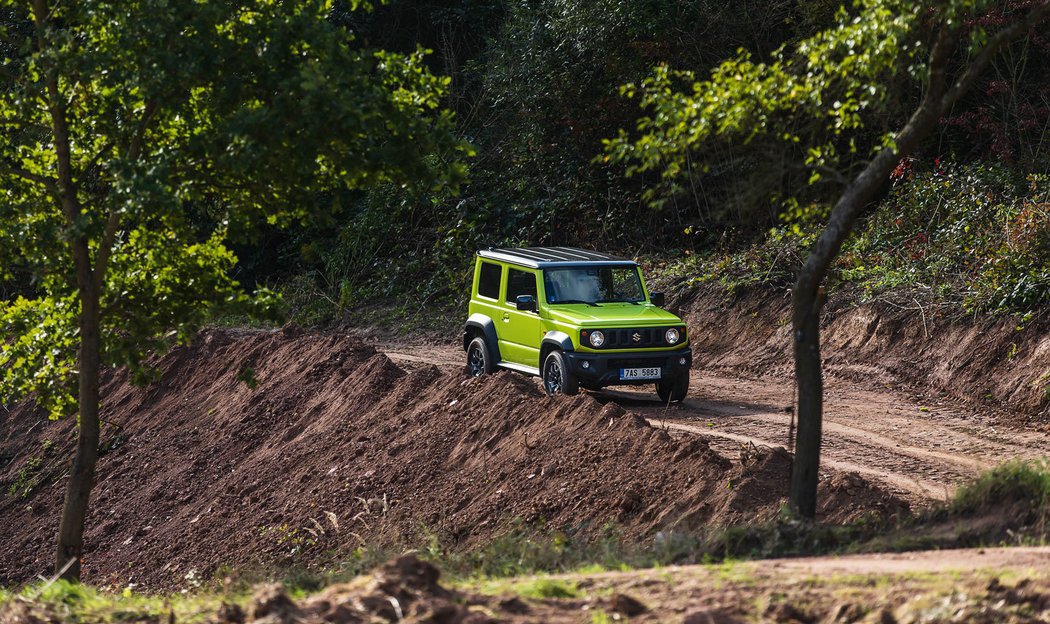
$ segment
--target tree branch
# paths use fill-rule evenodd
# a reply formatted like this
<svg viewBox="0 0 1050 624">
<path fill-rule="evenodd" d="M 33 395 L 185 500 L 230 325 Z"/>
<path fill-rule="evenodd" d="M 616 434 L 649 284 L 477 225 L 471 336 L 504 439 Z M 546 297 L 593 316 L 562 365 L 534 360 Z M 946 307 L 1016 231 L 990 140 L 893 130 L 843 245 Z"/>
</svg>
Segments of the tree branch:
<svg viewBox="0 0 1050 624">
<path fill-rule="evenodd" d="M 796 168 L 806 171 L 815 172 L 820 174 L 822 178 L 826 178 L 837 184 L 844 186 L 848 186 L 850 181 L 843 173 L 836 169 L 823 165 L 801 165 Z"/>
<path fill-rule="evenodd" d="M 128 159 L 133 162 L 137 162 L 141 154 L 146 132 L 159 107 L 157 101 L 155 100 L 147 103 L 135 133 L 133 136 L 126 155 Z"/>
<path fill-rule="evenodd" d="M 5 164 L 0 164 L 0 174 L 5 173 L 19 177 L 25 180 L 39 184 L 45 187 L 51 192 L 57 192 L 58 186 L 58 180 L 54 178 L 47 176 L 35 174 L 22 168 Z"/>
<path fill-rule="evenodd" d="M 1007 26 L 995 34 L 987 43 L 943 97 L 940 103 L 941 112 L 948 111 L 961 95 L 969 90 L 999 52 L 1008 44 L 1021 37 L 1040 24 L 1050 18 L 1050 1 L 1045 1 L 1032 8 L 1024 18 Z"/>
<path fill-rule="evenodd" d="M 52 131 L 55 142 L 57 169 L 57 185 L 61 208 L 66 217 L 68 224 L 72 226 L 78 215 L 77 196 L 73 173 L 69 132 L 66 116 L 66 112 L 59 89 L 58 73 L 56 68 L 47 69 L 45 82 L 48 95 L 48 107 L 52 120 Z M 46 53 L 46 45 L 44 34 L 50 14 L 45 0 L 32 0 L 34 23 L 38 31 L 37 39 L 40 52 Z M 83 270 L 90 270 L 89 266 L 77 267 Z"/>
<path fill-rule="evenodd" d="M 100 242 L 98 255 L 95 262 L 94 277 L 97 289 L 101 289 L 102 284 L 120 223 L 120 214 L 116 209 L 111 209 L 107 221 L 106 227 Z M 147 130 L 159 107 L 155 100 L 146 104 L 144 111 L 129 145 L 126 156 L 130 162 L 137 162 L 141 155 Z"/>
<path fill-rule="evenodd" d="M 82 172 L 86 174 L 96 167 L 103 156 L 108 151 L 114 146 L 113 142 L 109 141 L 93 156 L 83 168 Z"/>
</svg>

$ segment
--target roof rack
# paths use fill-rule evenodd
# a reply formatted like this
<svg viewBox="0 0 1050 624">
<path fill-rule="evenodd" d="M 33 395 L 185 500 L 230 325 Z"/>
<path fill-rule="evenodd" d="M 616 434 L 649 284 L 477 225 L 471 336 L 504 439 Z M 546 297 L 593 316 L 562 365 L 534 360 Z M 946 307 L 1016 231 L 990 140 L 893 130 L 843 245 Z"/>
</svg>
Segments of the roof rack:
<svg viewBox="0 0 1050 624">
<path fill-rule="evenodd" d="M 551 268 L 560 267 L 605 265 L 610 266 L 636 266 L 635 262 L 629 259 L 602 253 L 571 247 L 526 247 L 524 248 L 511 248 L 489 249 L 478 251 L 476 255 L 486 258 L 510 263 L 531 268 Z"/>
</svg>

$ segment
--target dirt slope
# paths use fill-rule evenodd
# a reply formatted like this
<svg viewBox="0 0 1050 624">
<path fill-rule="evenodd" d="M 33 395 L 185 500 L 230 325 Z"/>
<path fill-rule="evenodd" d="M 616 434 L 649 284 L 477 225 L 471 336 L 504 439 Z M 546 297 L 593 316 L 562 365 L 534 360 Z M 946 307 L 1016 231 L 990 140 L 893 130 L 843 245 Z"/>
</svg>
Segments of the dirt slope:
<svg viewBox="0 0 1050 624">
<path fill-rule="evenodd" d="M 842 295 L 829 303 L 822 324 L 822 349 L 826 373 L 843 379 L 895 389 L 906 388 L 924 394 L 938 394 L 968 402 L 978 409 L 998 408 L 1017 423 L 1050 423 L 1050 315 L 1045 311 L 1026 320 L 1007 316 L 967 318 L 955 311 L 912 302 L 900 303 L 884 300 L 854 306 Z M 694 344 L 694 361 L 700 369 L 726 369 L 758 375 L 775 374 L 792 380 L 789 294 L 765 290 L 745 291 L 731 298 L 713 288 L 681 292 L 673 299 L 689 325 Z"/>
<path fill-rule="evenodd" d="M 358 340 L 338 335 L 209 331 L 192 347 L 178 349 L 157 361 L 162 379 L 148 388 L 133 388 L 118 374 L 104 385 L 104 447 L 86 540 L 85 579 L 95 584 L 134 582 L 157 588 L 182 584 L 188 575 L 207 576 L 221 566 L 320 565 L 363 545 L 421 546 L 434 535 L 449 549 L 480 547 L 517 519 L 529 526 L 543 525 L 587 537 L 614 523 L 628 541 L 646 541 L 658 530 L 751 520 L 776 512 L 786 492 L 790 456 L 781 449 L 751 453 L 746 464 L 732 463 L 696 436 L 678 440 L 615 404 L 603 405 L 590 396 L 546 398 L 531 379 L 507 373 L 479 380 L 465 379 L 459 369 L 417 364 L 406 370 Z M 0 421 L 0 481 L 11 486 L 38 477 L 43 483 L 27 494 L 7 494 L 0 501 L 0 553 L 0 586 L 20 582 L 48 570 L 64 481 L 59 477 L 71 443 L 71 422 L 44 422 L 23 404 Z M 834 523 L 866 511 L 889 512 L 900 509 L 900 501 L 857 478 L 827 482 L 823 518 Z"/>
<path fill-rule="evenodd" d="M 1050 438 L 1040 423 L 1020 423 L 1013 413 L 944 396 L 920 396 L 911 388 L 853 379 L 833 374 L 826 378 L 822 452 L 822 479 L 841 479 L 854 473 L 918 507 L 950 496 L 955 488 L 985 470 L 1008 460 L 1050 457 Z M 680 404 L 662 406 L 651 387 L 613 388 L 591 395 L 600 402 L 616 404 L 646 418 L 649 423 L 678 438 L 702 438 L 714 450 L 727 457 L 738 456 L 743 445 L 790 447 L 793 415 L 785 409 L 794 402 L 792 379 L 777 370 L 765 374 L 749 373 L 727 365 L 693 369 L 689 397 Z M 400 343 L 380 347 L 401 366 L 439 365 L 451 372 L 462 367 L 462 348 L 450 345 L 415 345 Z"/>
</svg>

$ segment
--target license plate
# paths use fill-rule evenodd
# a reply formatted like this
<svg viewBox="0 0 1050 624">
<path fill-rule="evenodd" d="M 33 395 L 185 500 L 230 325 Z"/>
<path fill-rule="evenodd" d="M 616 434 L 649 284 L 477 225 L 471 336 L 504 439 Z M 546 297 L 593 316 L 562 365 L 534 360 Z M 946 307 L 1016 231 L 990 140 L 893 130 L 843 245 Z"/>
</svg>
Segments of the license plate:
<svg viewBox="0 0 1050 624">
<path fill-rule="evenodd" d="M 658 366 L 654 368 L 626 368 L 620 369 L 620 380 L 632 380 L 655 379 L 661 379 L 661 370 Z"/>
</svg>

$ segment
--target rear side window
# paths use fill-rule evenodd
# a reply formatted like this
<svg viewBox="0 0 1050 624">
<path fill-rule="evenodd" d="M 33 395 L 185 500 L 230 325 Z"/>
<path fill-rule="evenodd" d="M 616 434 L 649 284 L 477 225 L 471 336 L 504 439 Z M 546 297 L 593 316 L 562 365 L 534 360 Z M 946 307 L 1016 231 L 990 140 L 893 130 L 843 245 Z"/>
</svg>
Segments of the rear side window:
<svg viewBox="0 0 1050 624">
<path fill-rule="evenodd" d="M 533 297 L 534 301 L 537 297 L 537 285 L 536 276 L 531 273 L 511 268 L 509 268 L 508 273 L 507 302 L 515 302 L 517 297 L 521 295 L 527 295 Z"/>
<path fill-rule="evenodd" d="M 478 295 L 492 299 L 498 299 L 501 282 L 501 266 L 484 262 L 481 265 L 478 289 Z"/>
</svg>

